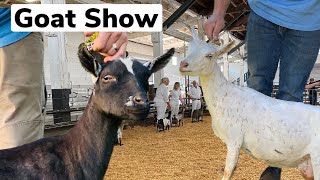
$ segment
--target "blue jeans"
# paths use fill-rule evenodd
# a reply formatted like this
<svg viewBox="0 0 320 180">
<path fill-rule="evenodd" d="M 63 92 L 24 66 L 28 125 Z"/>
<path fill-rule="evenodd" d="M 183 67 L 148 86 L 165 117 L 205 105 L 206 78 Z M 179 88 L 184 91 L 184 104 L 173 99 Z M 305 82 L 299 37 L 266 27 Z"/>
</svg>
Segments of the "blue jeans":
<svg viewBox="0 0 320 180">
<path fill-rule="evenodd" d="M 248 55 L 248 63 L 249 77 L 247 83 L 249 87 L 269 96 L 271 95 L 273 82 L 279 62 L 280 62 L 280 68 L 279 91 L 276 98 L 284 100 L 302 102 L 304 89 L 312 69 L 314 65 L 319 51 L 320 43 L 320 30 L 314 31 L 301 31 L 289 29 L 275 24 L 261 17 L 252 11 L 251 12 L 248 22 L 246 38 L 246 42 Z"/>
</svg>

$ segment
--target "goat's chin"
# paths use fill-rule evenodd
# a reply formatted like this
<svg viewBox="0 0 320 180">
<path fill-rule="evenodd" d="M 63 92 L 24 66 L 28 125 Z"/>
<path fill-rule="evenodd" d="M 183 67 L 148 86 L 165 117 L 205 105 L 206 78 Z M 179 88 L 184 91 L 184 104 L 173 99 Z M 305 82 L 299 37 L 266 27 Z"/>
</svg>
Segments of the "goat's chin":
<svg viewBox="0 0 320 180">
<path fill-rule="evenodd" d="M 197 71 L 191 70 L 185 71 L 181 71 L 180 69 L 180 74 L 184 76 L 188 76 L 186 75 L 193 76 L 197 76 L 198 75 Z"/>
<path fill-rule="evenodd" d="M 146 119 L 148 115 L 148 113 L 141 113 L 139 114 L 128 114 L 126 119 L 129 120 L 137 121 L 141 121 Z"/>
<path fill-rule="evenodd" d="M 144 120 L 148 115 L 150 109 L 150 105 L 148 104 L 144 105 L 140 105 L 142 106 L 136 105 L 138 106 L 132 106 L 126 107 L 125 112 L 126 110 L 126 114 L 128 117 L 128 119 L 135 120 Z"/>
</svg>

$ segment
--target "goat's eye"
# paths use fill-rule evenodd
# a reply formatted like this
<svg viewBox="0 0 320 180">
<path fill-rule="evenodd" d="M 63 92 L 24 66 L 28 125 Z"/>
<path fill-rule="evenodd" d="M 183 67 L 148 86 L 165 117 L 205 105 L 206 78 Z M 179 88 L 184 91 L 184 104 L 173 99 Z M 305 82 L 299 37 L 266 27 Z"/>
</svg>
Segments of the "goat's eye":
<svg viewBox="0 0 320 180">
<path fill-rule="evenodd" d="M 115 77 L 114 77 L 110 75 L 105 75 L 104 77 L 103 75 L 103 80 L 106 82 L 115 81 L 116 80 Z"/>
</svg>

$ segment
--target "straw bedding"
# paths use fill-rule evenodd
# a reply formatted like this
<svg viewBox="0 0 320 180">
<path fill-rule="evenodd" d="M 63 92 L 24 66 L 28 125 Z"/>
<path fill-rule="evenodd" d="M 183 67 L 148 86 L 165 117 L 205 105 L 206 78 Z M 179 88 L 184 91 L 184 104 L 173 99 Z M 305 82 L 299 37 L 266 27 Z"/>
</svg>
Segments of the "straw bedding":
<svg viewBox="0 0 320 180">
<path fill-rule="evenodd" d="M 190 119 L 185 119 L 185 125 L 181 127 L 172 128 L 168 131 L 164 132 L 156 133 L 154 126 L 137 126 L 124 130 L 123 137 L 123 146 L 115 146 L 109 168 L 104 179 L 113 180 L 210 180 L 218 180 L 222 178 L 225 161 L 226 151 L 226 146 L 213 133 L 211 127 L 211 120 L 209 116 L 205 116 L 204 122 L 192 123 Z M 239 180 L 257 180 L 262 172 L 267 166 L 263 163 L 256 161 L 245 154 L 241 153 L 236 170 L 232 179 Z M 282 180 L 298 180 L 303 179 L 295 169 L 283 169 L 282 176 Z"/>
</svg>

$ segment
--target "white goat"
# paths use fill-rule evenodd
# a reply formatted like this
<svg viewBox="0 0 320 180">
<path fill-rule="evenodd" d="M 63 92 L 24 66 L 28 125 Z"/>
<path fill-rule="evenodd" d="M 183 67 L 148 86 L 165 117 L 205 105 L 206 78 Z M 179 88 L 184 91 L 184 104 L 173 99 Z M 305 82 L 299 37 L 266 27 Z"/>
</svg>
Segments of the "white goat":
<svg viewBox="0 0 320 180">
<path fill-rule="evenodd" d="M 227 145 L 227 153 L 226 162 L 223 179 L 230 179 L 236 166 L 240 150 L 241 149 L 254 158 L 263 161 L 271 166 L 278 167 L 283 167 L 298 168 L 306 179 L 311 178 L 314 174 L 314 179 L 320 180 L 320 108 L 313 106 L 297 102 L 291 102 L 272 98 L 250 88 L 237 86 L 227 81 L 221 72 L 216 60 L 221 54 L 226 53 L 234 46 L 233 43 L 220 47 L 205 42 L 199 39 L 197 33 L 192 29 L 194 39 L 189 44 L 187 56 L 180 66 L 180 71 L 184 74 L 199 76 L 202 84 L 205 99 L 212 118 L 212 126 L 214 133 Z"/>
<path fill-rule="evenodd" d="M 171 124 L 170 119 L 164 118 L 163 121 L 164 125 L 164 129 L 169 130 L 169 128 Z"/>
</svg>

